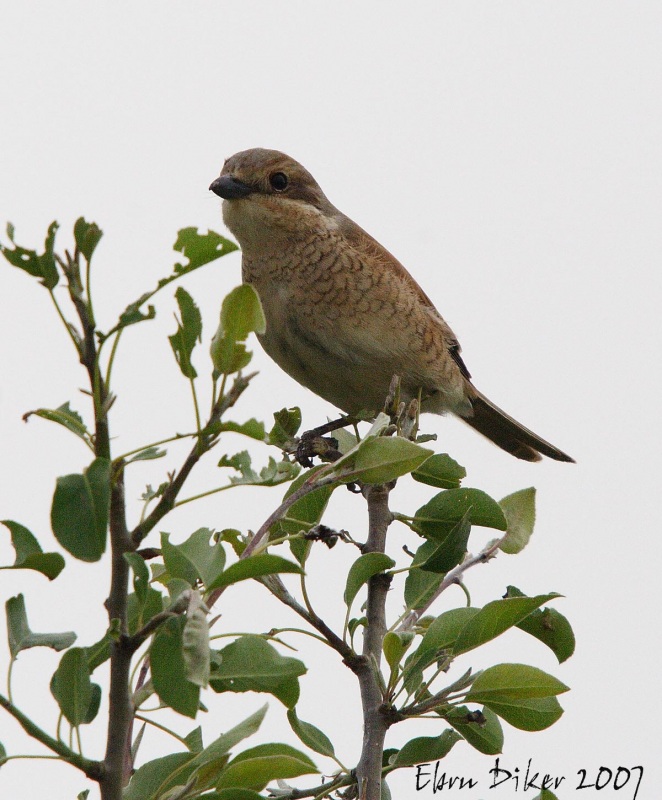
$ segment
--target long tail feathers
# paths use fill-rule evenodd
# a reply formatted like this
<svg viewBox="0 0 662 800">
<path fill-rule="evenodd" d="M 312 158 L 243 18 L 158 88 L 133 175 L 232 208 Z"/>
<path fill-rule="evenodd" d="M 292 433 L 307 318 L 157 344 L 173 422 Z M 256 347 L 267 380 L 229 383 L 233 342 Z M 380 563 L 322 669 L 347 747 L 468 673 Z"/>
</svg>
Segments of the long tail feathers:
<svg viewBox="0 0 662 800">
<path fill-rule="evenodd" d="M 543 454 L 554 460 L 574 463 L 574 459 L 529 430 L 496 406 L 472 386 L 471 401 L 473 408 L 473 416 L 461 416 L 465 422 L 485 436 L 498 446 L 518 458 L 528 461 L 540 461 Z"/>
</svg>

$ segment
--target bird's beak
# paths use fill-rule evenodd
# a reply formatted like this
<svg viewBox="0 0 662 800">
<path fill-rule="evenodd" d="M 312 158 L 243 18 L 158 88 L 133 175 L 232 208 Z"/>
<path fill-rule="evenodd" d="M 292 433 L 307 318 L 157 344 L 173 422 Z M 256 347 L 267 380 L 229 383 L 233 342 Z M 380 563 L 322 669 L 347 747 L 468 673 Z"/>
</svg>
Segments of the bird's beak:
<svg viewBox="0 0 662 800">
<path fill-rule="evenodd" d="M 221 175 L 210 184 L 209 189 L 214 193 L 220 197 L 227 200 L 246 197 L 254 190 L 249 186 L 231 175 Z"/>
</svg>

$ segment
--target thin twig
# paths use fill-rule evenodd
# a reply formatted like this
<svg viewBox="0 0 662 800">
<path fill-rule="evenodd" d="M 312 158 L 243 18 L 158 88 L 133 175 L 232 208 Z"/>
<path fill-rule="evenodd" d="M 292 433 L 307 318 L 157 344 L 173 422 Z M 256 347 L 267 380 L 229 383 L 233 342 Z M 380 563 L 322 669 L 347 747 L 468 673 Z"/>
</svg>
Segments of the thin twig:
<svg viewBox="0 0 662 800">
<path fill-rule="evenodd" d="M 411 610 L 404 618 L 395 631 L 404 632 L 412 629 L 419 620 L 444 591 L 453 585 L 461 584 L 461 576 L 469 569 L 478 564 L 485 563 L 493 557 L 505 539 L 505 535 L 490 544 L 475 556 L 471 556 L 447 573 L 435 593 L 421 607 Z"/>
</svg>

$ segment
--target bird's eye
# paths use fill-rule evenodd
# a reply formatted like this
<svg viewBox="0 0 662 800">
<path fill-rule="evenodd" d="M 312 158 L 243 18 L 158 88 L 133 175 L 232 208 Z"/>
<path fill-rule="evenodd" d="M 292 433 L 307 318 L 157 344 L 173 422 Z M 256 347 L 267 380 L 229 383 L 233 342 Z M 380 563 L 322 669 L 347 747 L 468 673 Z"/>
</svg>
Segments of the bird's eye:
<svg viewBox="0 0 662 800">
<path fill-rule="evenodd" d="M 271 175 L 269 179 L 271 187 L 278 192 L 283 192 L 288 186 L 289 182 L 288 178 L 286 174 L 282 172 L 276 172 Z"/>
</svg>

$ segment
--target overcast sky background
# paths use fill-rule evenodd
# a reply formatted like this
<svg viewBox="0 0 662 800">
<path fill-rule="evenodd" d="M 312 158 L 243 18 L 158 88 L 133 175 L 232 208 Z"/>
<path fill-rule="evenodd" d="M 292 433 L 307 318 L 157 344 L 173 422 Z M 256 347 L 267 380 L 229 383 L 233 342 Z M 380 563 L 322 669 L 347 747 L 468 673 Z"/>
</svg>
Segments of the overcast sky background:
<svg viewBox="0 0 662 800">
<path fill-rule="evenodd" d="M 507 727 L 503 763 L 566 776 L 562 798 L 574 797 L 577 769 L 642 765 L 647 769 L 639 798 L 652 798 L 662 778 L 659 762 L 659 617 L 660 279 L 662 6 L 656 2 L 365 2 L 5 3 L 1 13 L 0 222 L 11 220 L 19 243 L 41 246 L 49 222 L 60 220 L 59 247 L 70 244 L 72 223 L 80 214 L 99 223 L 105 234 L 95 259 L 93 282 L 100 327 L 108 328 L 123 308 L 172 269 L 176 231 L 186 225 L 223 231 L 219 200 L 206 189 L 228 155 L 253 146 L 282 149 L 310 169 L 331 201 L 377 238 L 407 266 L 457 333 L 476 383 L 492 400 L 577 459 L 577 465 L 517 462 L 457 421 L 426 417 L 423 428 L 469 470 L 466 483 L 498 497 L 534 484 L 538 491 L 538 523 L 529 548 L 518 557 L 503 556 L 466 576 L 475 604 L 483 605 L 513 584 L 528 593 L 562 592 L 555 606 L 570 619 L 578 639 L 576 656 L 560 667 L 548 650 L 517 630 L 462 660 L 457 669 L 512 660 L 535 664 L 573 687 L 561 700 L 567 713 L 549 730 L 529 735 Z M 49 531 L 50 497 L 56 476 L 83 470 L 90 455 L 73 437 L 41 420 L 21 421 L 23 412 L 69 401 L 89 418 L 83 375 L 46 293 L 32 278 L 4 263 L 0 264 L 0 441 L 1 445 L 0 518 L 18 520 L 36 533 L 45 549 L 58 549 Z M 166 337 L 173 332 L 174 285 L 159 298 L 157 321 L 137 326 L 122 338 L 115 377 L 118 396 L 112 424 L 116 454 L 194 425 L 188 385 L 178 372 Z M 93 643 L 104 629 L 107 559 L 90 568 L 68 559 L 63 577 L 51 584 L 35 572 L 0 572 L 1 601 L 23 590 L 34 631 L 77 630 L 81 646 Z M 301 716 L 327 731 L 345 763 L 355 764 L 361 741 L 358 688 L 345 667 L 321 649 L 291 638 L 312 667 L 302 682 Z M 179 542 L 200 526 L 257 529 L 276 504 L 281 490 L 241 489 L 182 507 L 162 526 Z M 286 377 L 254 344 L 258 377 L 234 416 L 266 419 L 283 405 L 301 405 L 307 428 L 323 422 L 334 410 Z M 88 784 L 72 769 L 50 761 L 11 762 L 0 771 L 0 796 L 72 798 Z M 58 714 L 47 685 L 60 657 L 49 650 L 22 652 L 14 671 L 14 700 L 52 732 Z M 206 338 L 196 361 L 201 375 L 223 296 L 241 280 L 238 252 L 192 275 L 183 283 L 202 307 Z M 258 585 L 229 590 L 223 598 L 224 630 L 266 630 L 276 622 L 296 624 Z M 316 554 L 310 568 L 314 602 L 341 625 L 343 574 L 355 554 L 341 547 Z M 207 741 L 263 705 L 265 695 L 210 696 L 211 711 L 204 723 Z M 460 742 L 443 764 L 452 773 L 477 777 L 484 796 L 509 797 L 512 788 L 485 792 L 492 760 Z M 325 521 L 362 537 L 366 520 L 362 499 L 338 491 Z M 132 499 L 180 463 L 184 450 L 171 449 L 166 459 L 133 466 L 127 492 Z M 276 739 L 296 744 L 278 700 L 272 699 L 263 731 L 247 744 Z M 2 713 L 0 738 L 9 752 L 42 752 Z M 403 480 L 393 495 L 393 508 L 412 513 L 431 493 Z M 397 747 L 413 736 L 438 734 L 442 727 L 425 720 L 395 728 L 388 744 Z M 188 495 L 222 483 L 212 456 L 193 478 Z M 395 797 L 416 797 L 413 770 L 391 779 Z M 150 734 L 142 754 L 148 758 L 174 750 L 173 741 Z M 86 755 L 100 756 L 105 724 L 85 733 Z M 401 525 L 392 527 L 391 551 L 417 544 Z M 7 531 L 0 535 L 0 564 L 14 560 Z M 448 592 L 436 613 L 464 602 L 458 590 Z M 227 437 L 230 453 L 246 448 L 246 441 Z M 479 530 L 470 544 L 477 550 L 490 536 Z M 184 734 L 195 726 L 179 717 L 173 721 Z M 267 462 L 267 450 L 253 447 L 258 463 Z"/>
</svg>

